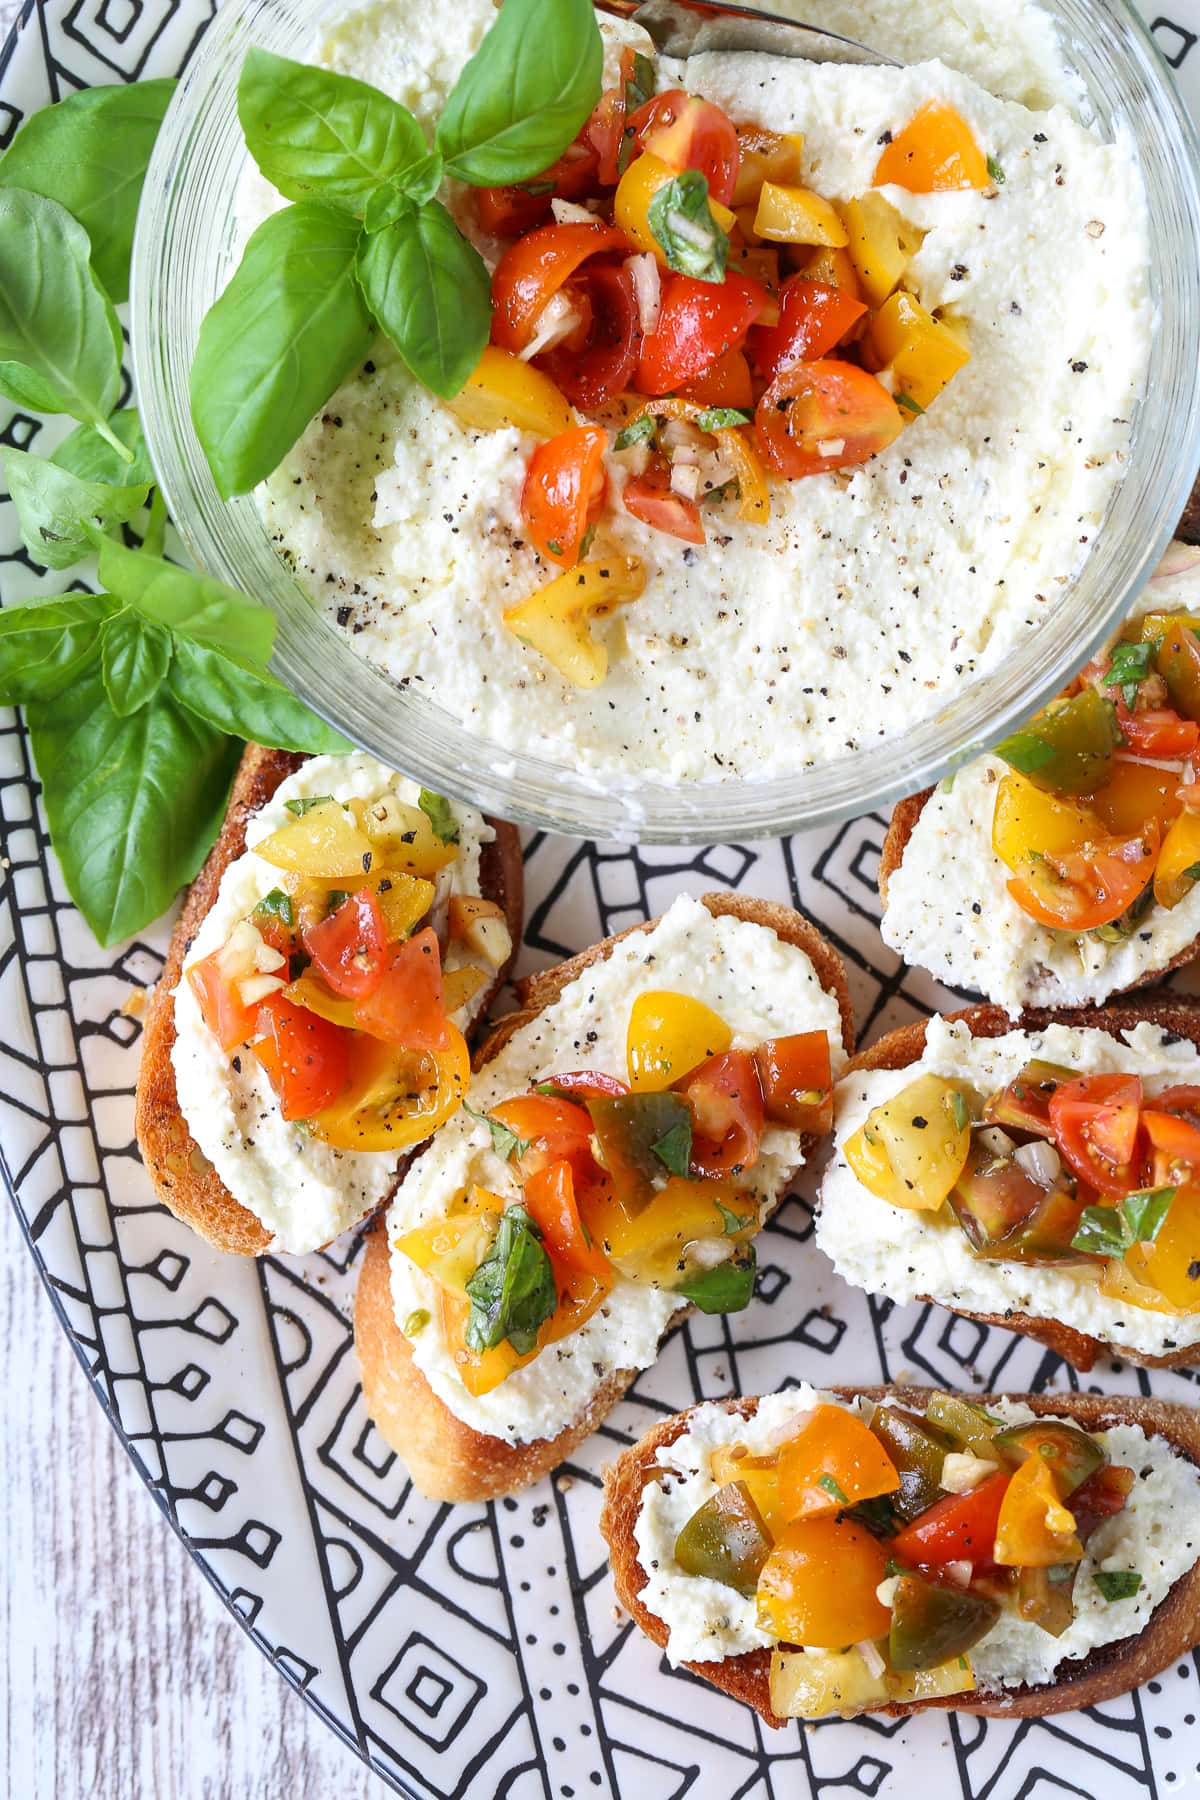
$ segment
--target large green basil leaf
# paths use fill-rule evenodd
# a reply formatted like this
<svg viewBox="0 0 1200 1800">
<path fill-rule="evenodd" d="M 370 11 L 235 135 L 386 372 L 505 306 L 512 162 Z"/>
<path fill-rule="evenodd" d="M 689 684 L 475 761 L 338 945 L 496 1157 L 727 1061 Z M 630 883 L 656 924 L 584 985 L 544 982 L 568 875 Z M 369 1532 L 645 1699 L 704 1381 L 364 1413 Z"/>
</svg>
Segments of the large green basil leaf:
<svg viewBox="0 0 1200 1800">
<path fill-rule="evenodd" d="M 64 694 L 28 705 L 26 714 L 50 832 L 68 890 L 100 943 L 106 946 L 129 937 L 162 914 L 180 887 L 195 876 L 219 828 L 241 747 L 236 740 L 212 729 L 168 697 L 123 718 L 111 708 L 98 667 Z"/>
<path fill-rule="evenodd" d="M 489 335 L 491 322 L 490 277 L 480 255 L 461 235 L 447 210 L 433 199 L 405 213 L 384 229 L 363 237 L 359 250 L 358 270 L 363 293 L 381 328 L 395 345 L 414 376 L 434 392 L 447 398 L 459 392 L 478 362 Z"/>
<path fill-rule="evenodd" d="M 98 661 L 100 627 L 116 608 L 108 596 L 83 593 L 0 609 L 0 705 L 17 705 L 57 696 L 90 664 Z"/>
<path fill-rule="evenodd" d="M 130 549 L 112 539 L 105 539 L 99 546 L 99 571 L 101 583 L 114 595 L 156 623 L 217 650 L 243 664 L 263 668 L 269 659 L 275 636 L 275 620 L 270 611 L 216 579 L 196 574 L 158 557 Z"/>
<path fill-rule="evenodd" d="M 216 728 L 270 747 L 317 754 L 347 752 L 352 746 L 269 674 L 253 674 L 213 649 L 178 639 L 167 684 L 177 700 Z"/>
<path fill-rule="evenodd" d="M 172 647 L 170 633 L 127 608 L 107 620 L 101 630 L 101 662 L 104 684 L 112 709 L 122 717 L 132 714 L 154 697 L 160 688 L 171 661 Z"/>
<path fill-rule="evenodd" d="M 120 380 L 121 334 L 113 307 L 91 270 L 88 234 L 57 201 L 19 189 L 0 187 L 0 390 L 21 405 L 43 412 L 65 412 L 102 428 L 116 401 Z"/>
<path fill-rule="evenodd" d="M 752 1298 L 756 1273 L 756 1252 L 752 1243 L 735 1256 L 712 1267 L 692 1274 L 676 1285 L 674 1291 L 687 1299 L 704 1313 L 726 1313 L 744 1310 Z"/>
<path fill-rule="evenodd" d="M 129 520 L 147 503 L 148 486 L 114 485 L 101 481 L 84 480 L 51 461 L 28 453 L 10 449 L 4 452 L 3 460 L 8 489 L 18 514 L 23 542 L 33 559 L 48 569 L 64 569 L 93 552 L 89 528 L 105 528 Z"/>
<path fill-rule="evenodd" d="M 404 187 L 407 175 L 428 159 L 428 148 L 418 123 L 408 110 L 375 87 L 328 69 L 294 61 L 254 48 L 248 53 L 238 82 L 238 110 L 247 146 L 262 172 L 280 193 L 293 200 L 324 200 L 360 214 L 373 190 L 386 183 Z"/>
<path fill-rule="evenodd" d="M 465 1286 L 471 1305 L 465 1333 L 466 1346 L 480 1354 L 506 1340 L 520 1356 L 536 1348 L 539 1328 L 556 1310 L 558 1298 L 553 1267 L 542 1242 L 542 1232 L 522 1204 L 512 1204 L 504 1209 L 496 1236 L 489 1251 Z"/>
<path fill-rule="evenodd" d="M 435 137 L 449 175 L 477 185 L 502 185 L 526 180 L 548 168 L 571 143 L 601 96 L 603 45 L 591 0 L 506 0 L 481 46 L 465 67 L 439 120 Z"/>
<path fill-rule="evenodd" d="M 108 433 L 133 454 L 133 462 L 126 462 L 116 449 L 90 425 L 79 425 L 51 454 L 50 461 L 84 480 L 106 482 L 115 485 L 153 484 L 155 478 L 142 431 L 140 417 L 136 409 L 131 407 L 114 412 L 107 421 Z"/>
<path fill-rule="evenodd" d="M 191 374 L 191 414 L 221 495 L 226 498 L 249 491 L 273 471 L 338 386 L 367 355 L 375 332 L 355 277 L 355 253 L 361 228 L 354 219 L 336 209 L 304 202 L 270 216 L 251 236 L 236 273 L 203 322 Z"/>
<path fill-rule="evenodd" d="M 49 197 L 62 205 L 85 230 L 91 242 L 91 259 L 96 275 L 114 301 L 127 299 L 132 238 L 142 186 L 154 141 L 177 83 L 166 79 L 85 89 L 31 116 L 0 160 L 0 183 Z"/>
</svg>

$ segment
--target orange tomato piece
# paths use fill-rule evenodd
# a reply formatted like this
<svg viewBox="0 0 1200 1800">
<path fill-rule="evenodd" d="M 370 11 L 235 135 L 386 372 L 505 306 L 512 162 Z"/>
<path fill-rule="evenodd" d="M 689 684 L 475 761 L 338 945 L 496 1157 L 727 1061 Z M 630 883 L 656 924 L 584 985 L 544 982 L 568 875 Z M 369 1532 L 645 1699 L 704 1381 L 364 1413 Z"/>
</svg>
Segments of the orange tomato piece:
<svg viewBox="0 0 1200 1800">
<path fill-rule="evenodd" d="M 603 504 L 607 484 L 603 461 L 608 442 L 607 433 L 598 426 L 575 427 L 535 447 L 531 456 L 522 493 L 521 510 L 530 540 L 540 555 L 564 567 L 571 568 L 578 562 L 584 536 Z"/>
<path fill-rule="evenodd" d="M 873 175 L 873 186 L 896 185 L 916 194 L 987 188 L 991 182 L 987 161 L 969 124 L 955 108 L 942 101 L 931 101 L 922 106 L 884 149 Z"/>
<path fill-rule="evenodd" d="M 817 1031 L 766 1040 L 755 1049 L 754 1058 L 763 1094 L 766 1119 L 806 1132 L 827 1133 L 833 1125 L 831 1057 L 827 1033 Z"/>
<path fill-rule="evenodd" d="M 1160 851 L 1154 873 L 1154 893 L 1157 903 L 1169 909 L 1179 904 L 1195 885 L 1200 864 L 1200 815 L 1189 809 L 1181 812 L 1170 824 Z"/>
<path fill-rule="evenodd" d="M 746 1051 L 729 1050 L 704 1062 L 677 1085 L 692 1113 L 693 1129 L 691 1168 L 703 1177 L 719 1177 L 752 1167 L 757 1160 L 764 1119 L 763 1096 L 753 1055 Z"/>
<path fill-rule="evenodd" d="M 1181 811 L 1178 774 L 1151 765 L 1117 757 L 1105 785 L 1088 796 L 1088 807 L 1113 835 L 1124 836 L 1137 832 L 1149 818 L 1155 818 L 1164 832 Z"/>
<path fill-rule="evenodd" d="M 753 392 L 750 366 L 742 349 L 734 348 L 723 353 L 696 381 L 682 389 L 682 396 L 703 408 L 712 407 L 727 407 L 740 410 L 753 410 Z"/>
<path fill-rule="evenodd" d="M 795 479 L 863 462 L 895 441 L 904 423 L 894 401 L 873 375 L 854 364 L 827 358 L 795 364 L 782 370 L 765 391 L 756 409 L 755 432 L 767 463 L 786 478 Z"/>
<path fill-rule="evenodd" d="M 875 1592 L 884 1575 L 888 1558 L 887 1548 L 862 1527 L 847 1518 L 836 1516 L 798 1521 L 787 1526 L 762 1568 L 757 1593 L 759 1624 L 780 1641 L 806 1647 L 837 1649 L 888 1632 L 891 1612 L 880 1603 Z"/>
<path fill-rule="evenodd" d="M 343 1093 L 350 1079 L 350 1056 L 353 1038 L 345 1029 L 286 999 L 280 992 L 263 1001 L 259 1009 L 259 1029 L 264 1033 L 253 1047 L 279 1099 L 281 1115 L 285 1120 L 308 1119 L 325 1109 Z"/>
<path fill-rule="evenodd" d="M 1041 1456 L 1031 1456 L 1015 1470 L 1005 1491 L 998 1516 L 994 1556 L 997 1565 L 1015 1567 L 1045 1567 L 1082 1560 L 1083 1551 L 1072 1512 L 1062 1503 L 1049 1465 Z"/>
<path fill-rule="evenodd" d="M 565 1159 L 577 1168 L 591 1162 L 590 1140 L 593 1126 L 586 1108 L 556 1096 L 529 1093 L 505 1100 L 492 1107 L 488 1116 L 503 1125 L 528 1146 L 518 1156 L 516 1165 L 522 1179 L 527 1179 L 549 1164 Z"/>
<path fill-rule="evenodd" d="M 1126 1260 L 1135 1276 L 1165 1297 L 1172 1307 L 1191 1312 L 1200 1311 L 1200 1187 L 1181 1185 L 1154 1240 L 1136 1245 L 1126 1255 Z"/>
<path fill-rule="evenodd" d="M 1160 829 L 1157 820 L 1149 820 L 1141 832 L 1128 836 L 1103 835 L 1067 852 L 1047 853 L 1029 864 L 1023 876 L 1008 881 L 1008 891 L 1019 907 L 1038 922 L 1057 930 L 1086 931 L 1121 918 L 1153 877 L 1159 849 Z"/>
<path fill-rule="evenodd" d="M 446 1048 L 451 1030 L 444 1010 L 440 953 L 437 937 L 432 927 L 427 927 L 391 950 L 380 982 L 368 996 L 355 1004 L 355 1027 L 378 1038 L 413 1049 L 436 1051 Z"/>
<path fill-rule="evenodd" d="M 523 1202 L 531 1217 L 542 1231 L 544 1243 L 562 1285 L 572 1275 L 588 1276 L 611 1287 L 613 1277 L 611 1266 L 601 1250 L 590 1238 L 582 1222 L 577 1204 L 571 1162 L 564 1159 L 549 1162 L 529 1177 L 524 1186 Z"/>
<path fill-rule="evenodd" d="M 220 966 L 222 951 L 216 950 L 186 970 L 188 984 L 196 999 L 206 1025 L 226 1053 L 232 1052 L 256 1035 L 259 1005 L 243 1005 L 235 983 L 226 980 Z"/>
<path fill-rule="evenodd" d="M 805 1519 L 837 1511 L 841 1507 L 897 1491 L 901 1478 L 883 1445 L 862 1419 L 841 1405 L 825 1404 L 816 1407 L 797 1435 L 781 1446 L 778 1461 L 778 1481 L 781 1511 L 788 1520 Z"/>
<path fill-rule="evenodd" d="M 597 253 L 627 250 L 627 242 L 623 232 L 598 222 L 594 225 L 581 223 L 542 226 L 521 238 L 504 253 L 494 273 L 492 283 L 493 300 L 492 341 L 502 349 L 517 354 L 530 342 L 539 313 L 582 263 Z"/>
</svg>

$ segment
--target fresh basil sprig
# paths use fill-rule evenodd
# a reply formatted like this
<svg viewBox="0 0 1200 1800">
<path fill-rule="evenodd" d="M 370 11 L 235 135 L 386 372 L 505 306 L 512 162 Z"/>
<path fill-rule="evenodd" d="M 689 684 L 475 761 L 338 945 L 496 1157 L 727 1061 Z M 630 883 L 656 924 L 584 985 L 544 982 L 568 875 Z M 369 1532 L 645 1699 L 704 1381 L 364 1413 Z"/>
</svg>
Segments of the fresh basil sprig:
<svg viewBox="0 0 1200 1800">
<path fill-rule="evenodd" d="M 1131 1193 L 1115 1206 L 1087 1206 L 1081 1213 L 1078 1228 L 1072 1240 L 1072 1248 L 1118 1259 L 1137 1243 L 1154 1241 L 1168 1213 L 1176 1191 L 1173 1186 Z"/>
<path fill-rule="evenodd" d="M 460 829 L 451 805 L 445 797 L 422 787 L 419 792 L 418 803 L 420 809 L 426 816 L 434 833 L 444 845 L 457 845 L 460 841 Z"/>
<path fill-rule="evenodd" d="M 506 1207 L 490 1250 L 465 1286 L 471 1306 L 465 1333 L 466 1346 L 479 1354 L 507 1340 L 519 1356 L 535 1350 L 539 1328 L 556 1311 L 558 1295 L 552 1265 L 542 1242 L 542 1233 L 523 1205 L 515 1204 Z"/>
<path fill-rule="evenodd" d="M 750 1243 L 737 1255 L 710 1268 L 686 1278 L 673 1290 L 707 1314 L 742 1311 L 752 1298 L 756 1271 L 756 1250 Z"/>
<path fill-rule="evenodd" d="M 729 237 L 713 216 L 707 181 L 698 170 L 688 169 L 663 184 L 651 199 L 647 214 L 649 229 L 662 250 L 665 261 L 670 268 L 693 278 L 712 283 L 724 282 L 729 251 Z"/>
<path fill-rule="evenodd" d="M 82 478 L 54 461 L 9 448 L 3 458 L 6 482 L 20 521 L 23 542 L 36 562 L 50 569 L 65 569 L 84 557 L 92 548 L 90 533 L 98 525 L 106 528 L 132 519 L 146 504 L 150 487 L 146 482 L 135 486 Z"/>
<path fill-rule="evenodd" d="M 413 376 L 443 398 L 459 392 L 487 343 L 491 316 L 490 279 L 483 261 L 435 197 L 444 175 L 481 186 L 524 180 L 550 166 L 574 139 L 599 97 L 604 52 L 591 0 L 505 0 L 501 12 L 454 87 L 429 146 L 416 119 L 399 102 L 345 75 L 252 49 L 242 68 L 237 103 L 248 149 L 267 179 L 295 205 L 273 216 L 251 236 L 237 271 L 204 320 L 191 379 L 192 421 L 223 498 L 247 492 L 270 474 L 366 352 L 376 327 L 390 339 Z"/>
</svg>

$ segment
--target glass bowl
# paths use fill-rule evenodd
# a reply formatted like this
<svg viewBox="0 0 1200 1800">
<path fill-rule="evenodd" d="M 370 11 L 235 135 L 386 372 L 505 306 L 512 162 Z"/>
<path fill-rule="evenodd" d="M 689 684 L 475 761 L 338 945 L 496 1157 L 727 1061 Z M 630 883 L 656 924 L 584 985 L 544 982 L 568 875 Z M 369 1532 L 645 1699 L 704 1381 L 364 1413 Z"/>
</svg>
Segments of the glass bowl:
<svg viewBox="0 0 1200 1800">
<path fill-rule="evenodd" d="M 1148 197 L 1155 326 L 1127 469 L 1080 573 L 1046 618 L 999 670 L 975 679 L 935 716 L 876 745 L 785 778 L 669 786 L 648 771 L 635 783 L 512 750 L 468 729 L 427 697 L 401 688 L 356 653 L 277 554 L 251 498 L 221 501 L 191 425 L 187 376 L 202 319 L 235 261 L 234 198 L 245 154 L 236 114 L 236 85 L 242 61 L 252 43 L 295 55 L 343 5 L 327 0 L 227 0 L 207 29 L 165 121 L 145 185 L 134 253 L 132 312 L 137 391 L 152 456 L 174 519 L 200 566 L 269 604 L 280 620 L 274 668 L 313 708 L 389 766 L 495 815 L 561 832 L 644 842 L 715 842 L 808 829 L 863 813 L 929 784 L 1016 725 L 1061 688 L 1123 617 L 1161 556 L 1183 509 L 1200 457 L 1200 150 L 1194 129 L 1141 20 L 1130 6 L 1105 0 L 1048 0 L 1102 136 L 1123 125 L 1132 135 Z"/>
</svg>

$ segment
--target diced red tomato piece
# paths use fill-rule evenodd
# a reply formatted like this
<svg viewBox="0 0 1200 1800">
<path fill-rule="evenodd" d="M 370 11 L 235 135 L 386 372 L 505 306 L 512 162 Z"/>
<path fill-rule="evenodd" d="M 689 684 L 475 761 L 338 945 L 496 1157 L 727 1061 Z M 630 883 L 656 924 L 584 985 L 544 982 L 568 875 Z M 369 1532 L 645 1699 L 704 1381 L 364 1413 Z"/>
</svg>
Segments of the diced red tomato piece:
<svg viewBox="0 0 1200 1800">
<path fill-rule="evenodd" d="M 332 1104 L 345 1089 L 350 1079 L 352 1032 L 288 1000 L 279 992 L 259 1004 L 257 1025 L 261 1035 L 252 1047 L 279 1098 L 282 1117 L 286 1120 L 310 1118 Z"/>
<path fill-rule="evenodd" d="M 769 381 L 796 362 L 825 358 L 866 313 L 866 307 L 843 289 L 796 275 L 786 280 L 779 294 L 780 320 L 776 326 L 755 326 L 749 334 L 747 348 L 757 370 Z"/>
<path fill-rule="evenodd" d="M 508 1099 L 492 1107 L 488 1116 L 503 1125 L 529 1147 L 518 1156 L 517 1166 L 523 1180 L 552 1163 L 565 1160 L 582 1172 L 592 1160 L 590 1146 L 592 1122 L 585 1108 L 560 1097 L 533 1092 Z"/>
<path fill-rule="evenodd" d="M 707 1179 L 752 1167 L 757 1160 L 764 1121 L 764 1101 L 754 1057 L 750 1052 L 734 1050 L 709 1058 L 677 1085 L 687 1102 L 693 1118 L 692 1169 Z"/>
<path fill-rule="evenodd" d="M 629 120 L 637 151 L 647 150 L 675 169 L 697 169 L 705 176 L 712 198 L 728 206 L 733 198 L 740 158 L 740 147 L 735 126 L 720 107 L 676 88 L 652 97 L 632 114 Z"/>
<path fill-rule="evenodd" d="M 217 950 L 187 969 L 187 980 L 200 1008 L 205 1023 L 224 1051 L 231 1052 L 251 1039 L 256 1034 L 258 1005 L 247 1006 L 243 1004 L 235 984 L 227 981 L 220 968 L 221 951 Z"/>
<path fill-rule="evenodd" d="M 303 932 L 303 942 L 317 972 L 334 993 L 346 998 L 361 999 L 372 993 L 382 980 L 386 958 L 387 930 L 376 895 L 371 889 L 365 888 L 350 895 L 329 915 Z"/>
<path fill-rule="evenodd" d="M 766 461 L 789 480 L 860 463 L 890 445 L 903 429 L 900 411 L 875 376 L 854 364 L 829 358 L 794 364 L 779 373 L 760 399 L 755 418 L 756 433 Z"/>
<path fill-rule="evenodd" d="M 603 252 L 629 250 L 624 234 L 611 226 L 578 223 L 546 225 L 529 232 L 506 250 L 493 274 L 492 287 L 494 306 L 491 335 L 494 344 L 517 355 L 532 339 L 536 320 L 547 303 L 588 258 Z"/>
<path fill-rule="evenodd" d="M 426 927 L 391 950 L 380 983 L 368 997 L 355 1003 L 355 1026 L 373 1036 L 415 1050 L 441 1051 L 449 1042 L 449 1027 L 443 1004 L 442 973 L 438 940 L 432 927 Z"/>
<path fill-rule="evenodd" d="M 549 1162 L 526 1180 L 522 1198 L 527 1211 L 542 1231 L 546 1249 L 557 1271 L 567 1274 L 573 1271 L 605 1280 L 611 1280 L 611 1268 L 600 1247 L 590 1240 L 580 1217 L 571 1161 L 561 1160 Z"/>
<path fill-rule="evenodd" d="M 1200 1086 L 1182 1084 L 1166 1088 L 1152 1098 L 1147 1104 L 1160 1113 L 1169 1113 L 1200 1126 Z"/>
<path fill-rule="evenodd" d="M 546 1077 L 540 1085 L 552 1087 L 561 1094 L 578 1096 L 582 1100 L 592 1097 L 619 1097 L 629 1093 L 628 1085 L 619 1078 L 599 1071 L 570 1071 Z"/>
<path fill-rule="evenodd" d="M 1086 1478 L 1063 1502 L 1075 1517 L 1077 1535 L 1084 1544 L 1102 1522 L 1123 1510 L 1135 1481 L 1134 1471 L 1128 1467 L 1107 1464 Z"/>
<path fill-rule="evenodd" d="M 481 228 L 491 235 L 513 237 L 520 236 L 542 224 L 550 212 L 551 195 L 547 192 L 532 193 L 518 185 L 474 189 L 476 215 Z"/>
<path fill-rule="evenodd" d="M 598 157 L 595 147 L 581 134 L 565 151 L 557 161 L 525 185 L 543 190 L 551 197 L 580 200 L 591 195 L 595 190 L 598 179 Z"/>
<path fill-rule="evenodd" d="M 936 1502 L 889 1542 L 889 1554 L 899 1564 L 936 1568 L 955 1561 L 969 1561 L 976 1570 L 991 1568 L 1001 1504 L 1011 1476 L 1001 1470 L 964 1495 L 949 1495 Z"/>
<path fill-rule="evenodd" d="M 754 403 L 752 377 L 746 354 L 741 349 L 733 348 L 722 355 L 694 382 L 681 389 L 681 396 L 703 407 L 728 407 L 752 412 Z"/>
<path fill-rule="evenodd" d="M 832 1071 L 829 1040 L 825 1032 L 817 1031 L 767 1040 L 757 1047 L 753 1054 L 763 1097 L 766 1118 L 805 1132 L 827 1134 L 833 1127 Z"/>
<path fill-rule="evenodd" d="M 1183 718 L 1172 709 L 1159 709 L 1130 713 L 1121 699 L 1118 703 L 1118 719 L 1127 750 L 1132 755 L 1164 760 L 1185 759 L 1192 757 L 1200 746 L 1200 724 Z"/>
<path fill-rule="evenodd" d="M 606 431 L 596 426 L 576 427 L 538 444 L 530 458 L 520 506 L 531 543 L 541 555 L 569 569 L 578 562 L 581 544 L 590 522 L 599 514 L 607 487 L 603 458 L 608 443 Z"/>
<path fill-rule="evenodd" d="M 643 474 L 627 481 L 622 494 L 623 505 L 630 514 L 653 528 L 692 544 L 705 544 L 706 538 L 701 513 L 696 502 L 671 490 L 669 469 L 662 459 L 651 463 Z"/>
<path fill-rule="evenodd" d="M 628 267 L 607 262 L 587 263 L 578 277 L 588 309 L 586 339 L 581 344 L 575 336 L 538 359 L 564 394 L 580 411 L 598 410 L 630 385 L 638 364 L 643 339 L 633 277 Z"/>
<path fill-rule="evenodd" d="M 1188 1185 L 1200 1178 L 1200 1126 L 1194 1120 L 1165 1111 L 1156 1110 L 1158 1102 L 1153 1100 L 1141 1113 L 1141 1124 L 1149 1141 L 1151 1153 L 1143 1184 L 1154 1187 Z"/>
<path fill-rule="evenodd" d="M 741 344 L 751 326 L 770 300 L 762 284 L 730 271 L 723 283 L 704 282 L 675 272 L 663 277 L 660 313 L 656 332 L 644 339 L 635 382 L 640 391 L 652 395 L 663 395 L 700 378 L 727 351 Z"/>
<path fill-rule="evenodd" d="M 1149 819 L 1141 833 L 1126 836 L 1104 835 L 1074 850 L 1047 853 L 1027 867 L 1025 875 L 1008 881 L 1008 890 L 1020 908 L 1037 921 L 1057 930 L 1084 931 L 1114 921 L 1128 910 L 1153 876 L 1162 833 L 1158 819 Z"/>
<path fill-rule="evenodd" d="M 1143 1091 L 1139 1076 L 1110 1074 L 1087 1076 L 1059 1085 L 1049 1100 L 1049 1116 L 1059 1150 L 1075 1174 L 1100 1192 L 1120 1198 L 1138 1186 L 1133 1164 L 1137 1147 Z"/>
<path fill-rule="evenodd" d="M 597 182 L 604 187 L 615 187 L 620 177 L 618 162 L 626 123 L 626 110 L 624 88 L 605 90 L 586 124 L 581 135 L 597 155 Z"/>
</svg>

